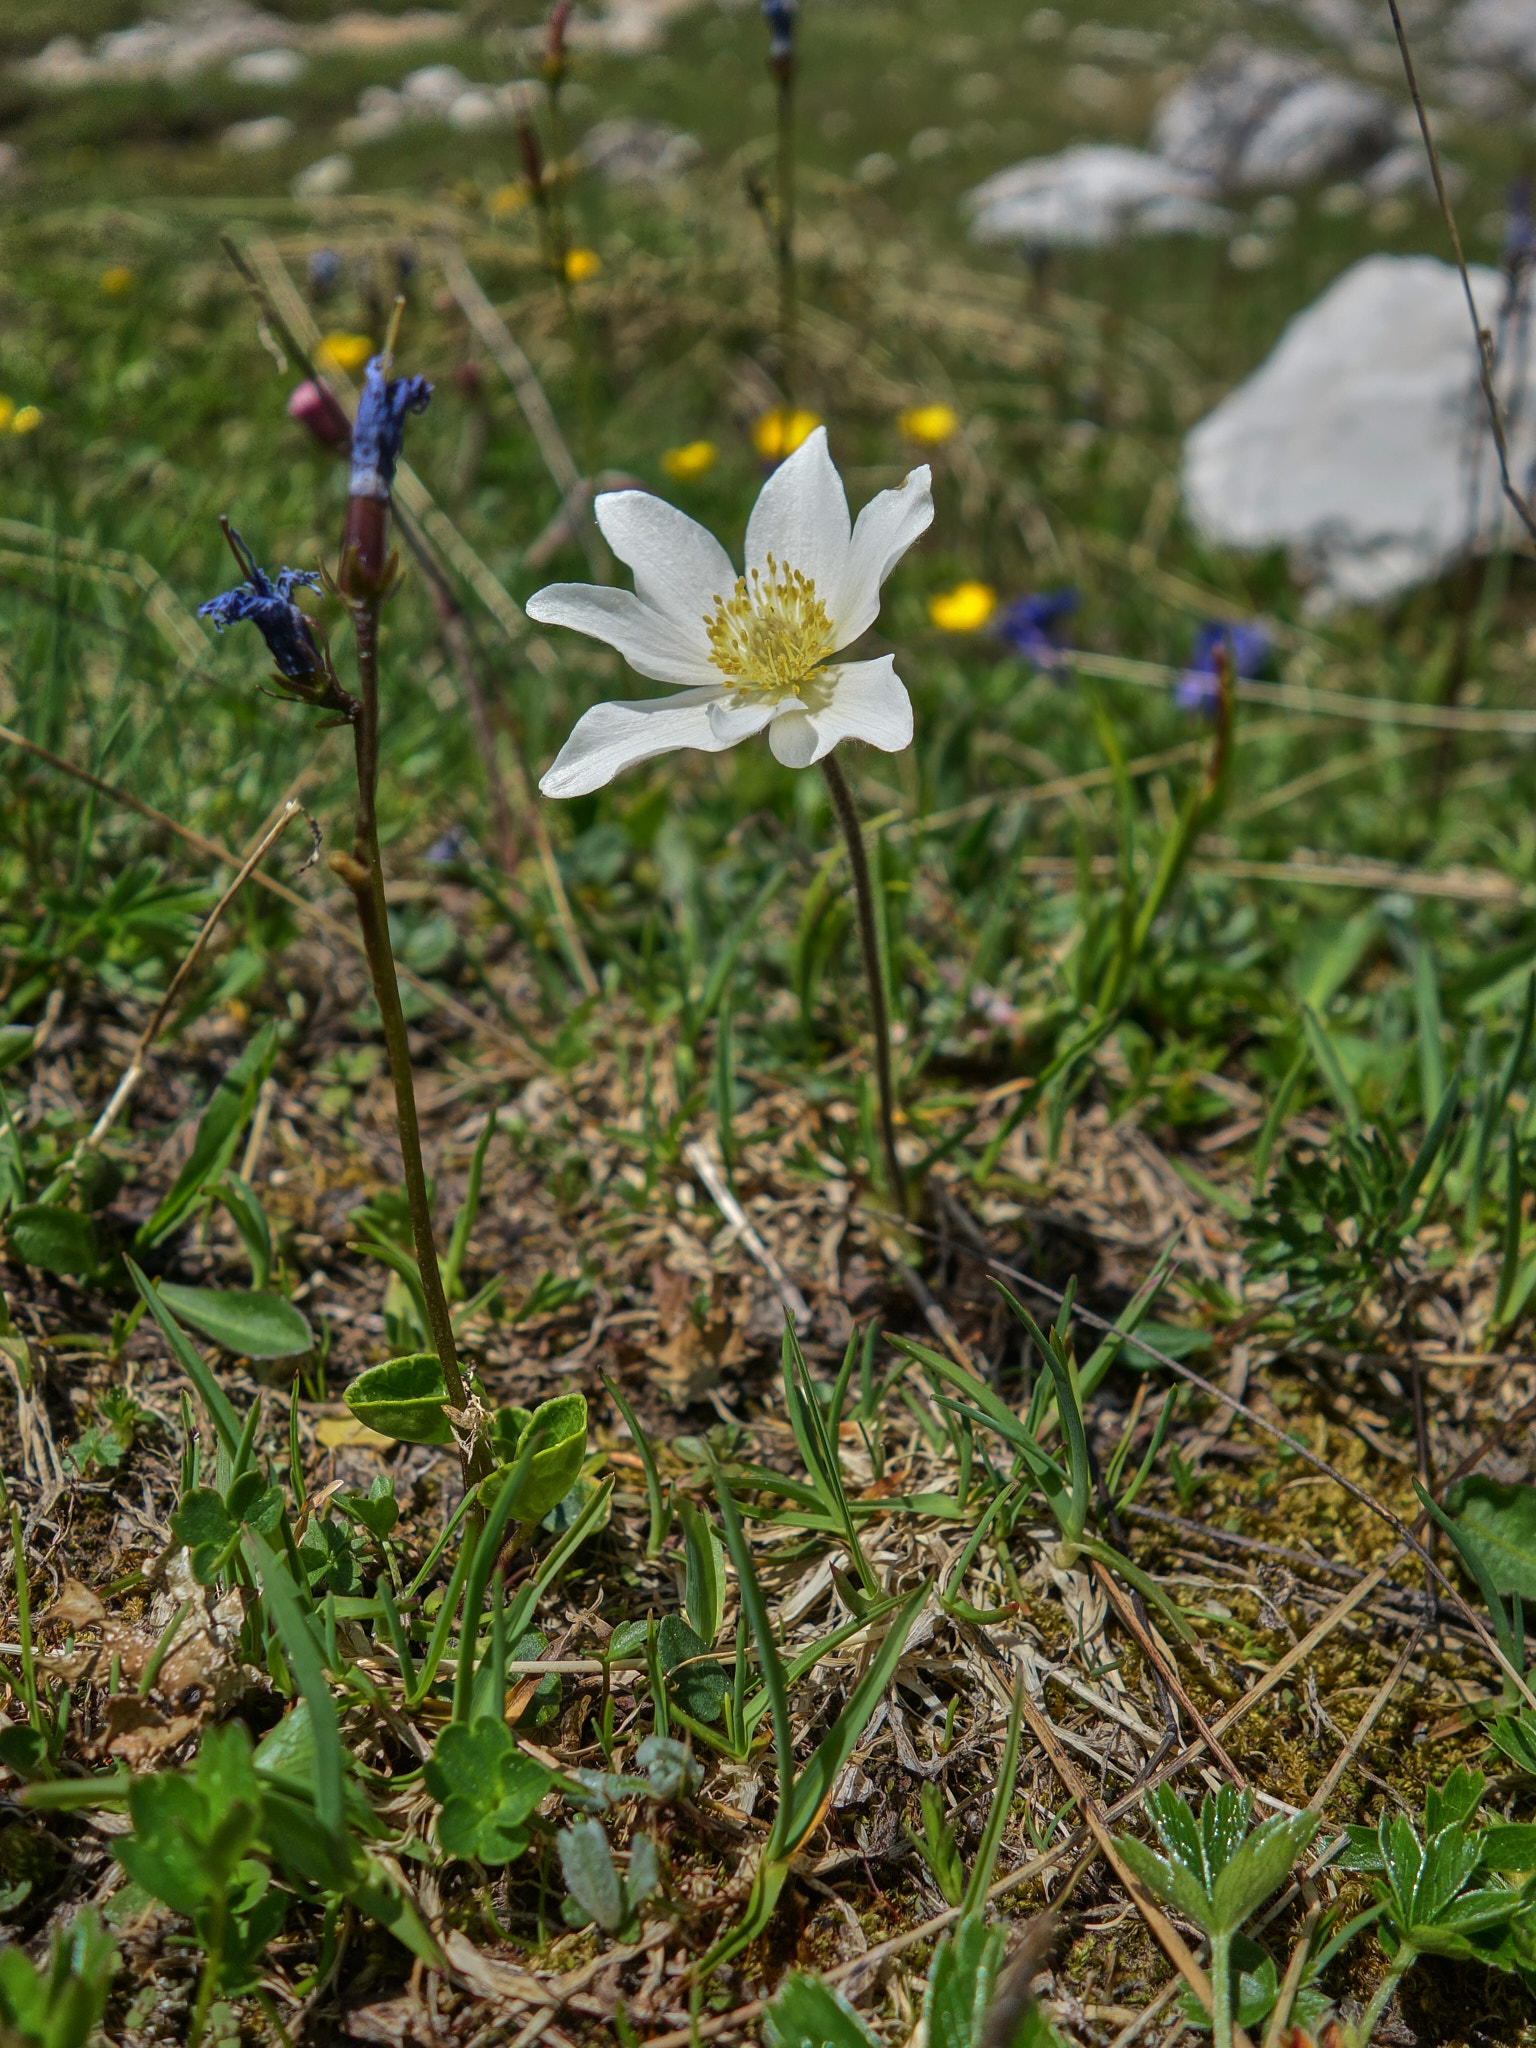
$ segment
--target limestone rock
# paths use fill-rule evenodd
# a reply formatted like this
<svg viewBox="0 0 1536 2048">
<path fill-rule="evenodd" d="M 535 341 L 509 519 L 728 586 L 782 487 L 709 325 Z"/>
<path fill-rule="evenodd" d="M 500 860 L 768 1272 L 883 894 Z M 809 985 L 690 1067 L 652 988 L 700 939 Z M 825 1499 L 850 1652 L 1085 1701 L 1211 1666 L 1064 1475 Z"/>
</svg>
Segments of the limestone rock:
<svg viewBox="0 0 1536 2048">
<path fill-rule="evenodd" d="M 1105 246 L 1124 237 L 1182 234 L 1219 235 L 1231 228 L 1231 216 L 1212 202 L 1207 182 L 1145 152 L 1115 145 L 1076 145 L 1055 156 L 1027 161 L 995 174 L 967 194 L 963 203 L 972 216 L 971 237 L 982 243 L 1018 243 L 1030 248 Z"/>
<path fill-rule="evenodd" d="M 616 117 L 596 123 L 585 135 L 578 150 L 581 164 L 615 184 L 665 184 L 698 161 L 703 151 L 696 138 L 664 123 L 637 117 Z"/>
<path fill-rule="evenodd" d="M 1195 525 L 1212 543 L 1248 550 L 1285 547 L 1319 610 L 1344 602 L 1373 603 L 1432 578 L 1516 529 L 1499 493 L 1496 461 L 1479 386 L 1471 325 L 1457 270 L 1432 258 L 1376 255 L 1357 263 L 1289 324 L 1268 359 L 1191 432 L 1185 443 L 1183 477 L 1186 506 Z M 1501 315 L 1506 287 L 1500 273 L 1480 265 L 1471 272 L 1480 317 L 1501 347 L 1500 385 L 1506 399 L 1526 383 L 1531 347 L 1527 322 Z M 1528 408 L 1511 412 L 1511 457 L 1516 478 L 1524 478 L 1536 453 L 1536 426 Z"/>
<path fill-rule="evenodd" d="M 1164 98 L 1154 114 L 1151 141 L 1166 162 L 1224 189 L 1238 191 L 1294 189 L 1365 166 L 1392 144 L 1394 119 L 1390 102 L 1373 88 L 1323 70 L 1314 60 L 1230 37 L 1217 46 L 1211 57 Z"/>
</svg>

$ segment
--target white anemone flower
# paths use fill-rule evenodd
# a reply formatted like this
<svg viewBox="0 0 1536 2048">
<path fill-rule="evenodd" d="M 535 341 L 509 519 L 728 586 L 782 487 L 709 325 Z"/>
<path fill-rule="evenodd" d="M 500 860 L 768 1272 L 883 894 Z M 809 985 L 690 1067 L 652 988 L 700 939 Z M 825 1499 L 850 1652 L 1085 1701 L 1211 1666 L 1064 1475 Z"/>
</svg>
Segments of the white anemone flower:
<svg viewBox="0 0 1536 2048">
<path fill-rule="evenodd" d="M 926 466 L 912 470 L 901 487 L 876 495 L 851 526 L 843 484 L 828 452 L 825 428 L 819 428 L 767 479 L 749 519 L 742 576 L 714 536 L 668 502 L 636 489 L 599 495 L 594 506 L 598 524 L 613 553 L 634 572 L 635 592 L 577 584 L 547 586 L 528 601 L 528 615 L 541 624 L 567 626 L 612 645 L 641 676 L 681 686 L 666 698 L 598 704 L 584 713 L 539 786 L 546 795 L 565 799 L 596 790 L 629 767 L 678 748 L 720 752 L 767 728 L 770 747 L 781 764 L 802 769 L 824 758 L 841 740 L 858 738 L 887 753 L 905 749 L 914 735 L 911 702 L 890 657 L 838 663 L 833 658 L 874 624 L 886 576 L 932 521 L 931 474 Z"/>
</svg>

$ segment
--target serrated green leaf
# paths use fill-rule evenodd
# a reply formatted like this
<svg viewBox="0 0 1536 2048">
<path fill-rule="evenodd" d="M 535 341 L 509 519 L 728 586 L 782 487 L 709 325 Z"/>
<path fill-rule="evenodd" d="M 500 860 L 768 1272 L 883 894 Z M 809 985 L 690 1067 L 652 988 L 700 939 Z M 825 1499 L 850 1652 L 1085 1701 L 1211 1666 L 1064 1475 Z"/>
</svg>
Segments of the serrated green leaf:
<svg viewBox="0 0 1536 2048">
<path fill-rule="evenodd" d="M 1211 1892 L 1213 1917 L 1209 1933 L 1235 1932 L 1282 1884 L 1316 1832 L 1320 1817 L 1311 1812 L 1268 1820 L 1240 1843 L 1217 1873 Z"/>
<path fill-rule="evenodd" d="M 1134 1876 L 1153 1896 L 1203 1926 L 1210 1915 L 1210 1902 L 1198 1878 L 1181 1862 L 1172 1862 L 1159 1855 L 1147 1845 L 1132 1837 L 1117 1838 L 1117 1849 Z"/>
<path fill-rule="evenodd" d="M 1428 1786 L 1425 1792 L 1424 1817 L 1426 1837 L 1433 1837 L 1448 1827 L 1465 1825 L 1476 1813 L 1488 1781 L 1482 1772 L 1460 1764 L 1442 1787 Z"/>
<path fill-rule="evenodd" d="M 870 2031 L 851 2006 L 831 1987 L 818 1978 L 794 1972 L 786 1980 L 764 2014 L 763 2025 L 765 2048 L 883 2048 L 879 2037 Z"/>
<path fill-rule="evenodd" d="M 976 2048 L 993 1995 L 998 1972 L 1007 1944 L 1007 1925 L 989 1924 L 979 1911 L 961 1918 L 935 1951 L 925 1991 L 923 2011 L 930 2048 Z"/>
</svg>

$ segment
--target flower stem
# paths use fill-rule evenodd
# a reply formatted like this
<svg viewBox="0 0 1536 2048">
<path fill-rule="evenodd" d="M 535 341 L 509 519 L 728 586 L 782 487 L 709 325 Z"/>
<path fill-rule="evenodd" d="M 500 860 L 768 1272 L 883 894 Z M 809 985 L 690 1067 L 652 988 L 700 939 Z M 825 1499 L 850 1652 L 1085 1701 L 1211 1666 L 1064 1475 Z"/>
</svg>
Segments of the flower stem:
<svg viewBox="0 0 1536 2048">
<path fill-rule="evenodd" d="M 1233 2032 L 1233 2003 L 1231 1977 L 1231 1933 L 1211 1935 L 1211 1968 L 1213 2048 L 1232 2048 Z"/>
<path fill-rule="evenodd" d="M 846 843 L 855 889 L 875 1045 L 882 1136 L 891 1195 L 901 1216 L 906 1216 L 905 1182 L 895 1140 L 895 1112 L 889 1028 L 870 874 L 855 801 L 835 754 L 830 752 L 821 763 Z"/>
<path fill-rule="evenodd" d="M 353 721 L 358 788 L 358 801 L 353 858 L 342 870 L 353 891 L 385 1039 L 393 1087 L 405 1185 L 431 1339 L 441 1364 L 450 1406 L 461 1411 L 469 1405 L 436 1251 L 405 1021 L 400 998 L 388 922 L 376 813 L 379 740 L 378 646 L 379 600 L 367 595 L 353 604 L 360 698 Z M 467 1476 L 482 1476 L 487 1467 L 483 1445 L 477 1440 L 466 1461 Z"/>
<path fill-rule="evenodd" d="M 775 65 L 777 116 L 777 157 L 776 250 L 780 306 L 780 382 L 786 401 L 792 405 L 794 398 L 798 303 L 794 242 L 796 196 L 795 177 L 795 59 L 792 54 Z"/>
<path fill-rule="evenodd" d="M 1398 1984 L 1416 1958 L 1417 1952 L 1404 1943 L 1399 1948 L 1373 1995 L 1365 2013 L 1352 2031 L 1359 2048 L 1370 2048 L 1377 2025 Z"/>
</svg>

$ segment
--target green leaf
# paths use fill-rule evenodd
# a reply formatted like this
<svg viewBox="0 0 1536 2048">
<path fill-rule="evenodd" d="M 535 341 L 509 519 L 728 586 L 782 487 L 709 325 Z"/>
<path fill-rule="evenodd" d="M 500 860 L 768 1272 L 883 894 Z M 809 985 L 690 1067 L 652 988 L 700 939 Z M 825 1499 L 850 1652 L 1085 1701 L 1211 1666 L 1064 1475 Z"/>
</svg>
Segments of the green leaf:
<svg viewBox="0 0 1536 2048">
<path fill-rule="evenodd" d="M 366 1495 L 355 1492 L 345 1492 L 336 1496 L 336 1507 L 361 1524 L 381 1542 L 391 1534 L 399 1520 L 399 1508 L 394 1496 L 392 1475 L 381 1473 L 375 1477 Z"/>
<path fill-rule="evenodd" d="M 260 1359 L 293 1357 L 314 1349 L 315 1336 L 304 1315 L 290 1302 L 272 1293 L 243 1290 L 224 1290 L 188 1287 L 161 1281 L 158 1292 L 175 1314 L 225 1349 L 238 1356 Z"/>
<path fill-rule="evenodd" d="M 232 1459 L 237 1453 L 242 1435 L 242 1423 L 209 1367 L 192 1345 L 146 1277 L 131 1258 L 125 1261 L 132 1282 L 166 1339 L 177 1362 L 196 1388 L 213 1422 L 221 1449 Z"/>
<path fill-rule="evenodd" d="M 1536 1872 L 1536 1824 L 1511 1824 L 1497 1823 L 1485 1828 L 1480 1837 L 1483 1849 L 1480 1868 L 1500 1872 Z"/>
<path fill-rule="evenodd" d="M 258 1090 L 274 1064 L 277 1050 L 277 1025 L 270 1022 L 261 1028 L 218 1086 L 200 1120 L 192 1151 L 165 1198 L 136 1234 L 133 1249 L 139 1253 L 157 1246 L 178 1227 L 210 1182 L 224 1174 L 232 1159 L 242 1130 L 253 1109 Z"/>
<path fill-rule="evenodd" d="M 0 1028 L 0 1074 L 29 1054 L 36 1035 L 32 1027 L 20 1025 L 8 1025 Z"/>
<path fill-rule="evenodd" d="M 253 1190 L 237 1175 L 229 1174 L 209 1189 L 209 1194 L 223 1204 L 234 1222 L 243 1242 L 252 1267 L 252 1287 L 257 1290 L 266 1290 L 272 1264 L 272 1247 L 270 1226 L 263 1206 Z"/>
<path fill-rule="evenodd" d="M 1007 1926 L 999 1923 L 988 1925 L 982 1912 L 974 1911 L 961 1918 L 935 1951 L 922 2004 L 930 2048 L 978 2048 L 993 1996 L 997 1976 L 1007 1945 Z"/>
<path fill-rule="evenodd" d="M 1134 1876 L 1147 1891 L 1166 1905 L 1172 1906 L 1203 1927 L 1210 1916 L 1210 1906 L 1204 1888 L 1192 1871 L 1181 1862 L 1172 1862 L 1160 1856 L 1147 1845 L 1132 1837 L 1117 1838 L 1116 1848 Z"/>
<path fill-rule="evenodd" d="M 1432 1837 L 1427 1844 L 1411 1897 L 1406 1899 L 1412 1928 L 1433 1926 L 1476 1871 L 1481 1859 L 1482 1843 L 1478 1835 L 1453 1826 Z"/>
<path fill-rule="evenodd" d="M 725 1673 L 719 1662 L 691 1662 L 707 1655 L 710 1646 L 679 1616 L 669 1613 L 659 1620 L 657 1635 L 658 1657 L 662 1671 L 671 1678 L 671 1689 L 684 1712 L 701 1721 L 713 1723 L 719 1718 L 727 1688 Z"/>
<path fill-rule="evenodd" d="M 1213 1911 L 1212 1933 L 1235 1932 L 1281 1885 L 1317 1830 L 1320 1816 L 1307 1812 L 1293 1816 L 1280 1816 L 1265 1822 L 1243 1841 L 1216 1876 L 1211 1895 Z"/>
<path fill-rule="evenodd" d="M 35 1966 L 18 1940 L 12 1939 L 0 1952 L 0 2037 L 17 2042 L 17 2048 L 83 2048 L 101 2020 L 118 1960 L 116 1946 L 93 1909 L 86 1908 L 65 1928 L 54 1929 L 47 1964 Z"/>
<path fill-rule="evenodd" d="M 710 1517 L 702 1511 L 686 1496 L 677 1505 L 684 1536 L 685 1548 L 685 1577 L 683 1605 L 691 1627 L 707 1648 L 720 1632 L 724 1609 L 724 1548 Z"/>
<path fill-rule="evenodd" d="M 659 1800 L 670 1802 L 697 1792 L 703 1781 L 703 1767 L 685 1745 L 669 1738 L 652 1735 L 640 1744 L 634 1760 L 649 1777 L 653 1795 Z"/>
<path fill-rule="evenodd" d="M 762 2018 L 765 2048 L 883 2048 L 879 2037 L 869 2030 L 851 2006 L 838 1993 L 819 1978 L 797 1973 L 789 1975 Z"/>
<path fill-rule="evenodd" d="M 1526 1775 L 1536 1776 L 1536 1713 L 1522 1706 L 1514 1715 L 1498 1715 L 1489 1732 L 1493 1746 Z"/>
<path fill-rule="evenodd" d="M 1198 1819 L 1186 1801 L 1169 1785 L 1158 1786 L 1146 1799 L 1145 1806 L 1169 1861 L 1186 1868 L 1204 1890 L 1208 1890 L 1210 1875 L 1207 1863 L 1205 1842 Z"/>
<path fill-rule="evenodd" d="M 402 1442 L 447 1445 L 453 1443 L 453 1431 L 443 1408 L 448 1396 L 441 1364 L 434 1352 L 416 1352 L 366 1369 L 346 1388 L 343 1399 L 359 1421 L 383 1435 Z"/>
<path fill-rule="evenodd" d="M 1523 1599 L 1536 1600 L 1536 1486 L 1517 1483 L 1503 1484 L 1476 1473 L 1456 1482 L 1446 1494 L 1446 1508 L 1457 1524 L 1459 1535 L 1476 1553 L 1495 1589 L 1501 1594 L 1519 1593 Z"/>
<path fill-rule="evenodd" d="M 1425 1792 L 1424 1816 L 1426 1837 L 1435 1836 L 1447 1827 L 1464 1825 L 1474 1818 L 1488 1782 L 1482 1772 L 1460 1764 L 1442 1787 L 1428 1786 Z"/>
<path fill-rule="evenodd" d="M 228 1513 L 219 1494 L 208 1488 L 194 1488 L 185 1496 L 172 1515 L 170 1525 L 173 1538 L 193 1551 L 206 1544 L 220 1549 L 233 1538 L 237 1526 Z"/>
<path fill-rule="evenodd" d="M 525 1477 L 516 1494 L 512 1511 L 518 1522 L 538 1523 L 566 1497 L 578 1478 L 586 1453 L 588 1414 L 585 1396 L 574 1392 L 542 1403 L 533 1413 L 519 1443 L 519 1452 L 531 1432 L 538 1431 L 540 1440 Z"/>
<path fill-rule="evenodd" d="M 95 1229 L 89 1218 L 71 1209 L 53 1204 L 31 1203 L 12 1210 L 6 1226 L 13 1252 L 23 1263 L 58 1276 L 81 1277 L 94 1274 L 98 1261 L 98 1247 Z"/>
<path fill-rule="evenodd" d="M 453 1723 L 444 1729 L 424 1773 L 425 1786 L 442 1805 L 437 1838 L 452 1855 L 503 1865 L 521 1856 L 530 1839 L 526 1823 L 554 1782 L 549 1769 L 520 1752 L 511 1733 L 500 1719 L 487 1715 L 471 1724 Z"/>
<path fill-rule="evenodd" d="M 1233 1939 L 1231 1949 L 1231 1970 L 1237 2024 L 1246 2029 L 1256 2028 L 1273 2008 L 1278 1992 L 1278 1978 L 1274 1959 L 1256 1942 L 1238 1933 Z M 1187 2024 L 1199 2031 L 1211 2032 L 1211 2018 L 1190 1990 L 1180 1993 L 1179 2005 Z"/>
<path fill-rule="evenodd" d="M 1308 1048 L 1329 1091 L 1333 1096 L 1351 1132 L 1360 1128 L 1361 1116 L 1357 1097 L 1345 1074 L 1337 1049 L 1322 1019 L 1310 1003 L 1302 1003 L 1303 1028 Z"/>
<path fill-rule="evenodd" d="M 792 1796 L 783 1797 L 770 1839 L 770 1850 L 777 1856 L 789 1856 L 802 1844 L 823 1815 L 837 1781 L 897 1667 L 911 1629 L 927 1601 L 930 1589 L 925 1581 L 893 1616 L 884 1639 L 837 1719 L 795 1779 Z"/>
<path fill-rule="evenodd" d="M 607 1835 L 600 1821 L 593 1819 L 576 1822 L 557 1837 L 558 1856 L 569 1892 L 586 1917 L 611 1934 L 619 1932 L 628 1917 L 624 1889 L 612 1857 Z"/>
</svg>

